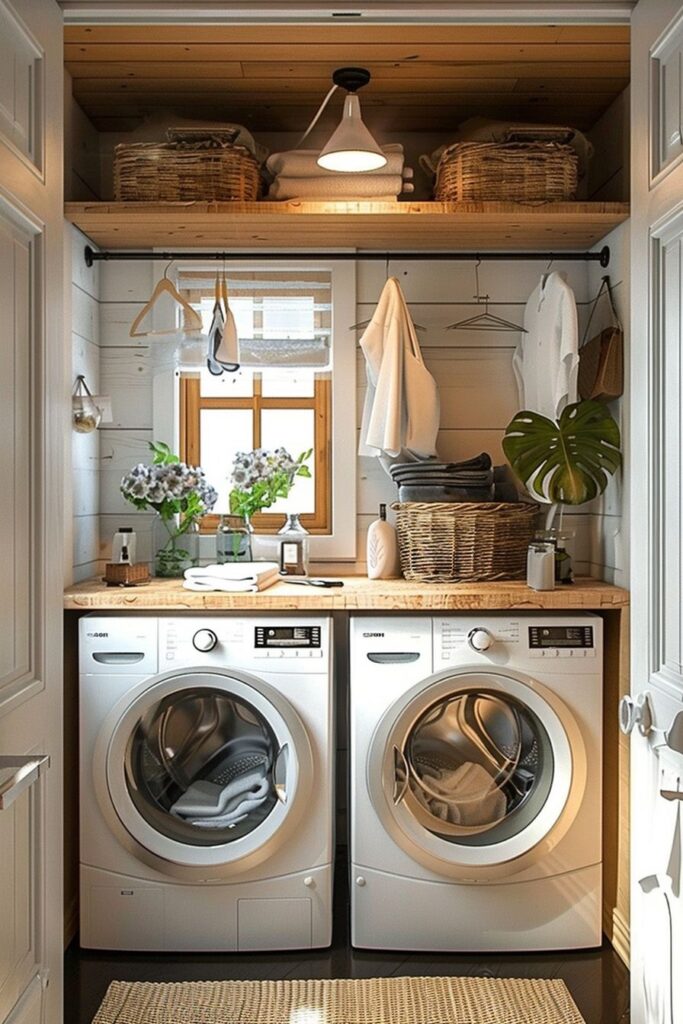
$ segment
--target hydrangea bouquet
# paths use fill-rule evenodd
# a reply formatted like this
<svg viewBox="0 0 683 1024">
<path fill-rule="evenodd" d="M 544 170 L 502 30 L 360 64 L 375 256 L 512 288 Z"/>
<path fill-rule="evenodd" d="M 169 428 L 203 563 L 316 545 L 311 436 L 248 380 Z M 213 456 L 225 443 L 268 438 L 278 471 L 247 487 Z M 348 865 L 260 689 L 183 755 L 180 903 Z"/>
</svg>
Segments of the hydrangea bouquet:
<svg viewBox="0 0 683 1024">
<path fill-rule="evenodd" d="M 184 569 L 196 563 L 198 554 L 196 533 L 198 520 L 213 508 L 217 499 L 217 491 L 207 482 L 203 469 L 185 464 L 164 443 L 150 442 L 153 459 L 152 465 L 138 464 L 121 479 L 121 491 L 126 500 L 140 510 L 153 509 L 157 514 L 154 526 L 155 574 L 159 576 L 172 577 L 182 576 Z"/>
<path fill-rule="evenodd" d="M 284 447 L 273 450 L 257 449 L 248 453 L 238 452 L 233 463 L 231 478 L 232 489 L 229 497 L 231 514 L 242 516 L 248 521 L 252 515 L 266 508 L 270 508 L 277 500 L 288 496 L 296 477 L 311 477 L 310 469 L 306 464 L 312 453 L 312 449 L 301 453 L 295 460 Z"/>
</svg>

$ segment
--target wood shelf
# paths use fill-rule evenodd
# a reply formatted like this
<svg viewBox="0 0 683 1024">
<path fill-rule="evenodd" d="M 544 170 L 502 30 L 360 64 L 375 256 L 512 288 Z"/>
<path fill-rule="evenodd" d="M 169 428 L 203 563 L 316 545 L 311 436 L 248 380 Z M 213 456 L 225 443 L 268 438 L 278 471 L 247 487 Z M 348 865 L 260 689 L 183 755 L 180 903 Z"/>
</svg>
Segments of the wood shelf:
<svg viewBox="0 0 683 1024">
<path fill-rule="evenodd" d="M 140 610 L 176 611 L 221 610 L 341 611 L 402 610 L 406 611 L 523 610 L 618 610 L 629 605 L 628 591 L 591 578 L 580 578 L 572 585 L 545 592 L 533 591 L 522 582 L 451 584 L 423 584 L 400 580 L 371 581 L 363 576 L 344 577 L 344 587 L 327 590 L 290 585 L 280 581 L 261 593 L 196 592 L 185 590 L 179 580 L 153 579 L 149 584 L 132 588 L 108 587 L 98 578 L 73 585 L 64 592 L 64 607 L 69 610 Z"/>
<path fill-rule="evenodd" d="M 611 230 L 630 216 L 627 203 L 558 203 L 532 207 L 514 203 L 477 203 L 337 201 L 321 202 L 264 202 L 244 203 L 67 203 L 64 216 L 102 249 L 142 249 L 150 247 L 200 247 L 242 250 L 255 248 L 309 249 L 356 248 L 362 250 L 434 250 L 517 251 L 540 249 L 559 251 L 585 250 L 597 245 Z"/>
</svg>

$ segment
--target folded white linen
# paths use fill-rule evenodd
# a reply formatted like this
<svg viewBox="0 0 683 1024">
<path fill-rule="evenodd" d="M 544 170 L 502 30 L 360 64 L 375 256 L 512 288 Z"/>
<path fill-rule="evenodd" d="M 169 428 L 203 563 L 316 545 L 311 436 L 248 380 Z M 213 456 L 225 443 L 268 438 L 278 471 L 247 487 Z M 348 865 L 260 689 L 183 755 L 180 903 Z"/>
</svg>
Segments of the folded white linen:
<svg viewBox="0 0 683 1024">
<path fill-rule="evenodd" d="M 266 163 L 266 168 L 273 176 L 278 175 L 303 178 L 316 177 L 333 177 L 340 176 L 343 172 L 326 170 L 317 164 L 319 150 L 290 150 L 271 154 Z M 372 175 L 401 174 L 403 170 L 404 159 L 403 146 L 399 144 L 392 144 L 381 147 L 387 159 L 386 165 L 374 171 L 364 172 Z"/>
<path fill-rule="evenodd" d="M 216 564 L 200 568 L 186 569 L 183 585 L 185 589 L 196 591 L 254 592 L 266 589 L 279 579 L 279 568 L 276 563 L 262 562 L 240 562 L 236 563 Z"/>
<path fill-rule="evenodd" d="M 274 199 L 301 198 L 373 198 L 389 195 L 398 196 L 404 189 L 404 182 L 401 175 L 383 175 L 367 173 L 348 175 L 330 177 L 292 178 L 279 175 L 269 188 L 269 198 Z"/>
</svg>

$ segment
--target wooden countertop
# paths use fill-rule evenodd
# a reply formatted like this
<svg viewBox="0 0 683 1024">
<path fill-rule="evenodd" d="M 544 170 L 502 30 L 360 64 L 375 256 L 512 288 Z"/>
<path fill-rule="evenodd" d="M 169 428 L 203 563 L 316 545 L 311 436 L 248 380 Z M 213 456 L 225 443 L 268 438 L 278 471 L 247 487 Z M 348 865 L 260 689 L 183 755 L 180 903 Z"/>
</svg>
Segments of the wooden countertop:
<svg viewBox="0 0 683 1024">
<path fill-rule="evenodd" d="M 423 584 L 404 580 L 372 581 L 360 576 L 343 577 L 345 586 L 328 590 L 279 582 L 261 593 L 230 594 L 219 592 L 198 593 L 185 590 L 178 580 L 154 579 L 148 584 L 132 588 L 108 587 L 99 579 L 88 580 L 69 587 L 64 594 L 64 607 L 68 610 L 171 610 L 175 611 L 220 610 L 296 610 L 343 611 L 386 610 L 409 611 L 541 609 L 558 610 L 601 610 L 618 609 L 629 605 L 629 595 L 626 590 L 588 577 L 578 578 L 574 584 L 543 592 L 532 591 L 524 582 L 467 583 L 463 584 Z"/>
</svg>

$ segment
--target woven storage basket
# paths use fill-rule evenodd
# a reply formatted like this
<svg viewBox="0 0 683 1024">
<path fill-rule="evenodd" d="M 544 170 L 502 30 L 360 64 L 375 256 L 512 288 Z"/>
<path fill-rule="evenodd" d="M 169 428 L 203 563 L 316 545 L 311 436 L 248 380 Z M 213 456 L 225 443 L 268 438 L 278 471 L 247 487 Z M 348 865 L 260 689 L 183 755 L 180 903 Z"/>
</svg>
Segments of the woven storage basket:
<svg viewBox="0 0 683 1024">
<path fill-rule="evenodd" d="M 434 198 L 443 201 L 513 201 L 536 203 L 573 200 L 576 195 L 578 175 L 578 160 L 574 148 L 565 144 L 546 142 L 524 142 L 494 143 L 465 142 L 452 144 L 444 151 L 437 168 Z"/>
<path fill-rule="evenodd" d="M 537 506 L 524 503 L 399 503 L 392 506 L 395 511 L 401 566 L 405 579 L 426 582 L 454 582 L 508 580 L 525 578 L 527 549 L 533 537 L 538 510 Z"/>
<path fill-rule="evenodd" d="M 260 196 L 260 174 L 258 162 L 245 147 L 233 145 L 220 145 L 208 142 L 182 142 L 118 144 L 115 149 L 114 166 L 114 191 L 116 200 L 124 202 L 228 201 L 253 201 Z"/>
</svg>

